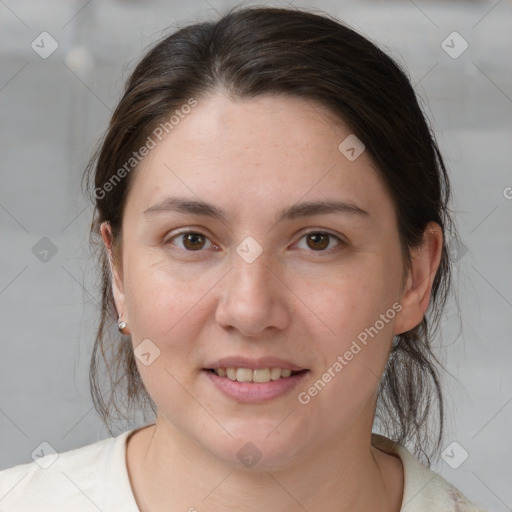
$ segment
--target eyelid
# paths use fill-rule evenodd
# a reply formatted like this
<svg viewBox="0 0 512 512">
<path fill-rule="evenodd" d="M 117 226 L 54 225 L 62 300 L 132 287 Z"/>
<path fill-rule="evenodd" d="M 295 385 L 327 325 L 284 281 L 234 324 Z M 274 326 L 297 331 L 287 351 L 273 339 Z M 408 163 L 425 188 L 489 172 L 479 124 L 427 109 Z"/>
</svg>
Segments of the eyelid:
<svg viewBox="0 0 512 512">
<path fill-rule="evenodd" d="M 300 233 L 301 238 L 306 235 L 314 233 L 315 234 L 326 234 L 338 239 L 341 243 L 342 242 L 348 243 L 344 236 L 340 233 L 336 233 L 328 229 L 322 228 L 307 228 L 303 231 L 298 232 Z"/>
<path fill-rule="evenodd" d="M 163 245 L 167 245 L 175 239 L 182 235 L 191 234 L 201 235 L 210 242 L 213 246 L 218 248 L 218 245 L 211 241 L 209 236 L 202 231 L 202 229 L 186 228 L 181 229 L 183 230 L 179 230 L 164 240 Z M 177 248 L 184 252 L 194 253 L 195 252 L 199 253 L 204 251 L 203 250 L 191 251 L 185 249 Z"/>
<path fill-rule="evenodd" d="M 320 228 L 307 228 L 307 230 L 300 232 L 298 241 L 294 245 L 298 243 L 306 236 L 310 234 L 325 234 L 337 240 L 338 244 L 331 249 L 318 251 L 311 250 L 307 252 L 322 254 L 330 254 L 342 245 L 346 245 L 347 241 L 343 237 L 328 230 Z M 164 241 L 162 245 L 166 245 L 179 236 L 187 234 L 196 234 L 205 237 L 214 247 L 219 248 L 217 244 L 211 241 L 209 236 L 202 232 L 202 228 L 195 229 L 193 228 L 183 228 L 175 233 Z M 194 251 L 178 248 L 181 252 L 196 253 L 204 252 L 201 249 Z"/>
<path fill-rule="evenodd" d="M 307 231 L 301 232 L 299 239 L 296 243 L 298 243 L 306 236 L 310 234 L 323 234 L 328 236 L 337 240 L 338 244 L 331 248 L 330 249 L 318 251 L 311 250 L 307 251 L 314 254 L 327 255 L 331 254 L 335 251 L 341 246 L 347 244 L 347 241 L 342 238 L 342 236 L 335 234 L 331 231 L 319 228 L 315 229 L 308 228 Z"/>
</svg>

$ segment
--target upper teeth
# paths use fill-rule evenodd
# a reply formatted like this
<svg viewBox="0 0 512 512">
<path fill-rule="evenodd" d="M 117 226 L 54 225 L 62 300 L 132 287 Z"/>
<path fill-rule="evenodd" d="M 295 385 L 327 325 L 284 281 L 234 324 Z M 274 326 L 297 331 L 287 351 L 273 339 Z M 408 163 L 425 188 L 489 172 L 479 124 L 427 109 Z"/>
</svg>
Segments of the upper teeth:
<svg viewBox="0 0 512 512">
<path fill-rule="evenodd" d="M 289 377 L 292 373 L 290 369 L 272 368 L 265 368 L 253 370 L 246 368 L 236 368 L 231 367 L 227 368 L 220 368 L 213 370 L 219 377 L 226 377 L 233 381 L 246 382 L 257 382 L 262 383 L 280 379 L 282 377 Z"/>
</svg>

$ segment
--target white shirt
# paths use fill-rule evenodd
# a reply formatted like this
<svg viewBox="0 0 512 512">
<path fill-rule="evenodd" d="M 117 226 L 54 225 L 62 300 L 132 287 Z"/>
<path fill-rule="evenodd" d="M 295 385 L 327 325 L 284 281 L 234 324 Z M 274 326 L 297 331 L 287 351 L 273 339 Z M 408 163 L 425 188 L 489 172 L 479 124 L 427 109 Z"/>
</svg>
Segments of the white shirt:
<svg viewBox="0 0 512 512">
<path fill-rule="evenodd" d="M 109 438 L 71 451 L 43 456 L 34 462 L 16 466 L 0 472 L 0 512 L 139 512 L 131 487 L 126 462 L 126 442 L 132 431 L 128 431 L 114 438 Z M 404 493 L 400 512 L 485 512 L 471 503 L 457 490 L 439 475 L 429 470 L 410 454 L 407 449 L 380 435 L 372 434 L 372 444 L 383 451 L 398 455 L 404 467 Z"/>
</svg>

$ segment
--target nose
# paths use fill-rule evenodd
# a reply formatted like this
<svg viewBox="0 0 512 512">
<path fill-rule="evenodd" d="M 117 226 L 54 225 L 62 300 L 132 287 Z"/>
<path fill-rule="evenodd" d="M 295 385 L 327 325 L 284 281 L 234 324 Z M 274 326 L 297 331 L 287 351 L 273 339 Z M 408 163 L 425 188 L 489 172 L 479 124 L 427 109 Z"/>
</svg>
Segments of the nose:
<svg viewBox="0 0 512 512">
<path fill-rule="evenodd" d="M 239 331 L 243 336 L 252 337 L 264 337 L 269 335 L 272 331 L 285 329 L 289 323 L 291 318 L 292 305 L 289 300 L 292 295 L 283 278 L 277 271 L 270 267 L 268 260 L 261 254 L 253 263 L 248 263 L 235 254 L 232 268 L 223 280 L 219 290 L 220 294 L 215 317 L 218 325 L 227 329 L 231 328 Z"/>
</svg>

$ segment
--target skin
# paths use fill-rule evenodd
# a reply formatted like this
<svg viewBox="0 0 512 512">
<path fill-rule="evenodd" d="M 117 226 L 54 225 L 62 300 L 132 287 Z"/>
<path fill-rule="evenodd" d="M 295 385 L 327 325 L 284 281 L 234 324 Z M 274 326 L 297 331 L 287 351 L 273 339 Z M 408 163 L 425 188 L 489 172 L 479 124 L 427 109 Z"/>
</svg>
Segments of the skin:
<svg viewBox="0 0 512 512">
<path fill-rule="evenodd" d="M 248 100 L 232 100 L 220 91 L 198 100 L 198 105 L 151 151 L 134 174 L 123 217 L 122 261 L 113 261 L 113 288 L 117 309 L 127 323 L 135 347 L 148 337 L 161 353 L 148 367 L 137 361 L 143 382 L 158 408 L 156 424 L 137 431 L 128 439 L 127 464 L 134 494 L 141 511 L 176 510 L 221 511 L 236 508 L 249 511 L 329 510 L 398 512 L 403 494 L 403 469 L 400 460 L 371 446 L 378 382 L 384 370 L 394 335 L 410 330 L 421 322 L 429 303 L 432 283 L 441 258 L 442 230 L 435 222 L 427 226 L 422 247 L 413 251 L 413 265 L 402 287 L 403 265 L 393 202 L 367 151 L 351 162 L 337 148 L 352 131 L 319 105 L 299 98 L 266 95 Z M 279 357 L 310 371 L 296 389 L 266 403 L 241 404 L 219 392 L 201 370 L 210 361 L 232 355 Z M 376 322 L 395 302 L 403 308 L 306 406 L 298 402 L 297 393 L 308 389 L 350 346 L 359 333 Z M 330 199 L 349 201 L 370 213 L 368 217 L 331 213 L 275 223 L 277 212 L 298 202 Z M 210 202 L 228 212 L 226 221 L 175 212 L 150 217 L 142 212 L 171 195 Z M 250 235 L 264 251 L 250 264 L 236 253 L 237 246 Z M 248 441 L 254 444 L 263 456 L 251 470 L 243 466 L 236 454 Z M 182 227 L 205 235 L 193 246 L 175 234 Z M 306 235 L 308 231 L 332 233 L 320 250 Z M 111 257 L 111 231 L 107 222 L 100 230 Z"/>
</svg>

